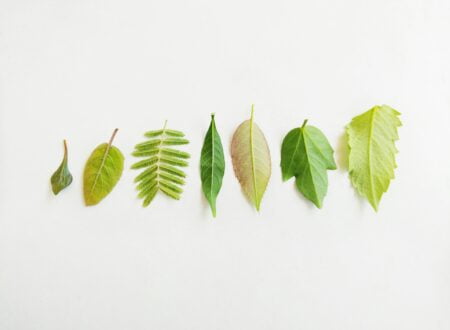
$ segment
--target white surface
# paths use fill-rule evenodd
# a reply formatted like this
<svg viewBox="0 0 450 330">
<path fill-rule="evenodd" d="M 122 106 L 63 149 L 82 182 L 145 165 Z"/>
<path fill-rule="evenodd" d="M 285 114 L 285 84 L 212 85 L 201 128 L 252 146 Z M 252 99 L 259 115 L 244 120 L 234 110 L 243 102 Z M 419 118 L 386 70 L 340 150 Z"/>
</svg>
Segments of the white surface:
<svg viewBox="0 0 450 330">
<path fill-rule="evenodd" d="M 241 329 L 444 330 L 450 329 L 450 43 L 450 4 L 448 0 L 298 1 L 115 1 L 109 0 L 61 1 L 1 0 L 0 13 L 0 329 L 5 330 Z M 159 196 L 147 210 L 140 207 L 132 181 L 136 173 L 127 169 L 115 190 L 99 206 L 83 207 L 81 179 L 84 164 L 93 147 L 107 140 L 115 127 L 120 127 L 115 144 L 127 155 L 126 168 L 134 161 L 129 155 L 146 130 L 159 128 L 167 118 L 171 128 L 184 130 L 192 142 L 186 149 L 193 154 L 184 198 L 178 203 Z M 378 215 L 352 189 L 342 164 L 341 139 L 344 126 L 356 115 L 382 102 L 401 110 L 404 126 L 400 131 L 397 177 L 383 200 Z M 330 187 L 323 210 L 318 210 L 296 193 L 292 181 L 283 184 L 278 164 L 281 140 L 287 132 L 306 118 L 325 132 L 336 150 L 341 169 L 329 174 Z M 258 215 L 246 201 L 233 174 L 228 151 L 233 129 L 249 116 L 251 102 L 256 104 L 256 120 L 266 134 L 272 153 L 273 175 Z M 202 196 L 198 170 L 200 150 L 211 112 L 216 112 L 218 125 L 228 155 L 223 189 L 218 200 L 218 218 L 213 220 Z M 62 158 L 62 138 L 69 140 L 70 168 L 75 178 L 72 186 L 55 198 L 50 192 L 49 178 Z"/>
</svg>

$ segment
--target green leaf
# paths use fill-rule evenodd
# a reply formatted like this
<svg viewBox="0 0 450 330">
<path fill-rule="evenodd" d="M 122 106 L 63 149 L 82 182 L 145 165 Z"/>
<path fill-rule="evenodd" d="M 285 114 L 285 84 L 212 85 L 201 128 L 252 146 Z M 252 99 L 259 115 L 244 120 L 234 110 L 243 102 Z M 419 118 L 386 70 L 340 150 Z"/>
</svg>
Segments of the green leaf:
<svg viewBox="0 0 450 330">
<path fill-rule="evenodd" d="M 216 128 L 214 114 L 211 114 L 211 122 L 205 137 L 201 153 L 200 167 L 202 186 L 203 192 L 210 205 L 213 216 L 216 217 L 216 199 L 221 187 L 224 174 L 225 166 L 224 154 L 221 140 Z"/>
<path fill-rule="evenodd" d="M 317 128 L 312 126 L 306 125 L 307 121 L 306 119 L 303 126 L 298 128 L 292 129 L 283 140 L 281 154 L 281 165 L 283 180 L 285 181 L 294 176 L 296 177 L 296 185 L 299 191 L 319 208 L 321 209 L 323 200 L 327 192 L 328 184 L 327 170 L 333 170 L 337 168 L 333 156 L 333 150 L 324 134 Z"/>
<path fill-rule="evenodd" d="M 262 131 L 254 122 L 254 107 L 252 106 L 251 118 L 245 121 L 238 127 L 233 136 L 231 146 L 231 155 L 235 174 L 238 179 L 245 194 L 255 207 L 259 211 L 262 198 L 266 189 L 271 173 L 271 162 L 269 149 L 266 140 Z"/>
<path fill-rule="evenodd" d="M 189 141 L 184 138 L 184 133 L 166 128 L 167 121 L 163 129 L 146 132 L 144 135 L 149 139 L 147 141 L 137 144 L 132 155 L 144 159 L 135 163 L 130 167 L 133 169 L 145 169 L 135 178 L 136 188 L 139 192 L 138 197 L 143 199 L 143 206 L 146 207 L 152 202 L 158 191 L 162 192 L 173 199 L 180 199 L 183 191 L 180 186 L 185 184 L 184 179 L 186 175 L 179 167 L 184 167 L 188 166 L 187 160 L 190 156 L 187 152 L 181 151 L 173 148 L 172 146 L 187 144 Z"/>
<path fill-rule="evenodd" d="M 97 204 L 111 192 L 119 180 L 123 171 L 124 157 L 119 149 L 112 145 L 113 141 L 118 129 L 115 129 L 109 142 L 98 145 L 91 154 L 85 166 L 84 173 L 84 181 L 83 185 L 85 204 L 88 206 Z"/>
<path fill-rule="evenodd" d="M 68 153 L 66 140 L 63 141 L 64 149 L 64 154 L 62 162 L 58 168 L 51 177 L 51 184 L 53 193 L 56 195 L 62 190 L 69 186 L 72 182 L 73 178 L 69 171 L 68 164 Z"/>
<path fill-rule="evenodd" d="M 397 128 L 402 125 L 399 117 L 400 113 L 386 105 L 374 107 L 368 111 L 352 119 L 346 130 L 348 138 L 349 152 L 349 171 L 351 182 L 360 194 L 366 197 L 374 209 L 377 211 L 382 196 L 388 189 L 390 182 L 394 177 L 394 169 L 397 167 L 395 157 L 397 150 L 395 146 L 395 142 L 398 138 Z"/>
</svg>

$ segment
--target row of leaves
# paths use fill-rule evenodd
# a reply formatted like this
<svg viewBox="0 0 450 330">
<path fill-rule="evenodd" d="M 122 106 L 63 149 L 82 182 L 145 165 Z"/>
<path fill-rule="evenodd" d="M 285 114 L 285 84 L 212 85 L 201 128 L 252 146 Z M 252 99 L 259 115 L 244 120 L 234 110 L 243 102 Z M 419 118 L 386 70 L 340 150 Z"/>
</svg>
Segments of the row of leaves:
<svg viewBox="0 0 450 330">
<path fill-rule="evenodd" d="M 375 107 L 353 119 L 346 129 L 349 151 L 349 172 L 352 183 L 359 193 L 367 198 L 373 208 L 377 210 L 382 196 L 387 190 L 391 181 L 394 177 L 396 147 L 395 142 L 398 138 L 397 130 L 401 123 L 398 112 L 387 105 Z M 188 166 L 189 154 L 176 148 L 189 143 L 183 132 L 166 128 L 167 121 L 163 128 L 145 133 L 147 140 L 136 145 L 132 155 L 143 159 L 132 165 L 132 169 L 142 170 L 135 179 L 139 199 L 143 198 L 143 206 L 148 206 L 159 191 L 174 199 L 180 199 L 186 175 L 182 168 Z M 327 170 L 336 170 L 333 150 L 324 134 L 316 127 L 308 125 L 306 119 L 302 126 L 292 129 L 284 138 L 281 149 L 281 169 L 284 182 L 295 177 L 295 184 L 299 191 L 320 209 L 328 188 Z M 231 144 L 231 155 L 234 171 L 244 193 L 258 211 L 271 174 L 271 160 L 269 148 L 263 132 L 254 121 L 253 106 L 250 119 L 243 122 L 234 133 Z M 124 165 L 124 157 L 120 150 L 112 144 L 118 129 L 116 129 L 108 143 L 101 144 L 92 152 L 85 166 L 83 186 L 85 205 L 96 205 L 111 192 L 121 177 Z M 223 146 L 212 114 L 209 128 L 206 134 L 201 152 L 201 160 L 200 169 L 203 192 L 210 205 L 213 215 L 216 216 L 216 200 L 222 187 L 225 165 Z M 56 194 L 72 183 L 72 177 L 68 168 L 67 144 L 64 140 L 64 157 L 62 163 L 51 178 L 52 190 Z"/>
</svg>

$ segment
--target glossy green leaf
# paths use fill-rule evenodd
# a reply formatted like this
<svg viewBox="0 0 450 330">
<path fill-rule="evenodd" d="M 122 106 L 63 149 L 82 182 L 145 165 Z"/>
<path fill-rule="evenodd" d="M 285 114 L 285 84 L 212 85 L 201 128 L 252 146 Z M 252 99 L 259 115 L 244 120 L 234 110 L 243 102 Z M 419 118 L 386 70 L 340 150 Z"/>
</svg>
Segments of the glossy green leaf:
<svg viewBox="0 0 450 330">
<path fill-rule="evenodd" d="M 271 162 L 269 149 L 263 133 L 254 121 L 254 110 L 252 105 L 251 119 L 245 121 L 238 127 L 233 136 L 231 146 L 231 155 L 235 174 L 238 179 L 245 194 L 258 211 L 260 209 L 261 201 L 269 181 L 271 173 Z"/>
<path fill-rule="evenodd" d="M 124 163 L 124 157 L 119 149 L 112 145 L 113 140 L 118 130 L 116 128 L 109 142 L 110 143 L 103 143 L 96 147 L 90 156 L 85 166 L 83 187 L 85 204 L 88 206 L 97 204 L 107 196 L 113 189 L 122 175 Z"/>
<path fill-rule="evenodd" d="M 203 192 L 210 205 L 213 216 L 216 217 L 216 199 L 222 185 L 222 180 L 224 175 L 225 165 L 224 154 L 221 140 L 216 128 L 214 114 L 211 114 L 211 122 L 205 137 L 201 153 L 200 167 L 202 186 Z"/>
<path fill-rule="evenodd" d="M 322 207 L 323 200 L 327 192 L 328 184 L 327 170 L 335 170 L 336 166 L 333 155 L 333 150 L 324 134 L 317 128 L 312 126 L 306 125 L 306 119 L 303 126 L 291 130 L 283 140 L 281 154 L 281 165 L 283 180 L 287 180 L 294 176 L 296 177 L 296 185 L 298 189 L 304 196 L 315 204 L 318 208 Z"/>
<path fill-rule="evenodd" d="M 397 166 L 395 158 L 397 151 L 395 143 L 398 138 L 397 128 L 401 126 L 401 122 L 399 118 L 400 113 L 386 105 L 374 107 L 368 111 L 352 119 L 351 123 L 347 127 L 347 131 L 349 150 L 349 171 L 351 182 L 360 194 L 366 197 L 374 209 L 377 210 L 382 196 L 388 189 L 390 182 L 394 177 L 394 171 Z"/>
<path fill-rule="evenodd" d="M 136 187 L 139 192 L 138 197 L 143 199 L 143 206 L 146 207 L 151 203 L 159 191 L 174 199 L 180 199 L 183 191 L 180 186 L 184 185 L 185 172 L 178 168 L 188 166 L 187 160 L 190 156 L 189 153 L 173 148 L 173 146 L 189 144 L 188 140 L 184 138 L 184 133 L 166 128 L 167 121 L 163 129 L 146 132 L 144 135 L 149 139 L 147 141 L 137 144 L 132 155 L 136 157 L 145 158 L 132 165 L 131 169 L 144 169 L 135 179 Z"/>
<path fill-rule="evenodd" d="M 53 193 L 56 195 L 62 190 L 69 186 L 72 182 L 73 178 L 69 170 L 68 165 L 68 153 L 66 140 L 63 141 L 64 149 L 64 154 L 62 162 L 58 168 L 51 177 L 51 184 Z"/>
</svg>

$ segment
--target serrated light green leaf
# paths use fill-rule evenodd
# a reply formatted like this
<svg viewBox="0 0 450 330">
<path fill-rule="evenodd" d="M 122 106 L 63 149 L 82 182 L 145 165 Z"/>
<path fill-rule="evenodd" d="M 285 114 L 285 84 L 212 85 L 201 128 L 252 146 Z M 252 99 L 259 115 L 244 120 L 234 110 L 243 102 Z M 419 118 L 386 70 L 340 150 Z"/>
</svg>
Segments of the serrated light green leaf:
<svg viewBox="0 0 450 330">
<path fill-rule="evenodd" d="M 351 182 L 360 194 L 366 197 L 374 209 L 377 211 L 382 196 L 388 189 L 390 182 L 394 177 L 394 171 L 397 166 L 395 158 L 397 151 L 394 141 L 398 140 L 398 134 L 397 129 L 402 125 L 399 117 L 400 113 L 386 105 L 374 107 L 368 111 L 352 119 L 346 130 L 348 138 L 349 152 L 349 171 Z"/>
<path fill-rule="evenodd" d="M 259 211 L 262 198 L 266 189 L 271 173 L 271 165 L 270 152 L 266 140 L 262 131 L 254 122 L 254 109 L 252 105 L 251 119 L 245 121 L 238 127 L 233 136 L 231 146 L 231 155 L 235 174 L 238 179 L 245 194 L 255 207 Z"/>
<path fill-rule="evenodd" d="M 327 170 L 335 170 L 336 166 L 333 155 L 333 150 L 324 134 L 317 128 L 312 126 L 306 125 L 307 119 L 301 127 L 299 127 L 291 130 L 283 140 L 281 152 L 281 165 L 283 180 L 285 181 L 294 176 L 296 177 L 296 185 L 298 189 L 304 196 L 315 204 L 318 208 L 322 207 L 323 200 L 327 192 L 328 184 Z"/>
<path fill-rule="evenodd" d="M 62 190 L 69 186 L 72 182 L 73 178 L 69 170 L 68 165 L 68 153 L 66 140 L 63 141 L 64 149 L 64 154 L 63 159 L 59 167 L 54 173 L 51 178 L 51 184 L 53 193 L 56 195 Z"/>
<path fill-rule="evenodd" d="M 202 186 L 203 192 L 210 205 L 213 216 L 216 217 L 216 198 L 220 191 L 224 174 L 225 166 L 224 153 L 220 137 L 216 128 L 214 114 L 211 114 L 211 122 L 205 137 L 201 153 L 200 167 Z"/>
<path fill-rule="evenodd" d="M 122 175 L 124 162 L 124 157 L 119 149 L 112 145 L 113 141 L 118 129 L 115 129 L 109 143 L 104 143 L 97 146 L 91 154 L 85 166 L 84 173 L 84 181 L 83 186 L 85 203 L 87 206 L 96 205 L 108 195 L 113 189 Z"/>
<path fill-rule="evenodd" d="M 145 207 L 149 205 L 159 191 L 174 199 L 180 199 L 183 191 L 180 186 L 185 184 L 185 173 L 178 167 L 185 167 L 189 165 L 186 160 L 190 157 L 189 153 L 172 148 L 173 146 L 189 144 L 188 140 L 184 138 L 184 133 L 180 131 L 172 130 L 166 128 L 167 121 L 163 129 L 146 132 L 144 135 L 149 139 L 147 141 L 137 144 L 132 155 L 136 157 L 142 157 L 144 159 L 133 164 L 131 169 L 145 169 L 135 178 L 136 188 L 139 192 L 137 197 L 143 199 L 143 206 Z"/>
</svg>

